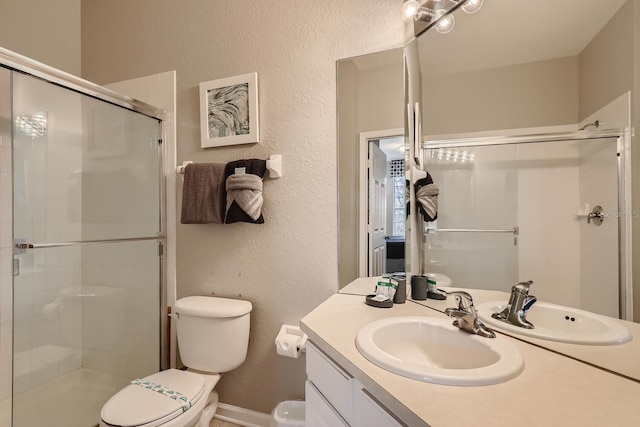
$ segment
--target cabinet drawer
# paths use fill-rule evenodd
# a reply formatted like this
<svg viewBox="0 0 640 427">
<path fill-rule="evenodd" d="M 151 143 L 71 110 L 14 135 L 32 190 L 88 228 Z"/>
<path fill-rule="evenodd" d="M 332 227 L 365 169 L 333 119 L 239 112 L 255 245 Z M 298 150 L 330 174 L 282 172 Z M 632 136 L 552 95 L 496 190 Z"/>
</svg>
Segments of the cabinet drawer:
<svg viewBox="0 0 640 427">
<path fill-rule="evenodd" d="M 306 354 L 306 369 L 308 379 L 347 422 L 350 422 L 351 394 L 351 383 L 353 378 L 324 354 L 316 347 L 308 343 Z"/>
<path fill-rule="evenodd" d="M 387 409 L 383 407 L 364 389 L 358 386 L 355 392 L 355 401 L 356 411 L 354 417 L 357 421 L 357 426 L 395 427 L 402 427 L 406 426 L 393 416 Z"/>
<path fill-rule="evenodd" d="M 306 381 L 305 386 L 305 423 L 306 427 L 350 427 L 329 403 L 324 398 L 311 382 Z"/>
</svg>

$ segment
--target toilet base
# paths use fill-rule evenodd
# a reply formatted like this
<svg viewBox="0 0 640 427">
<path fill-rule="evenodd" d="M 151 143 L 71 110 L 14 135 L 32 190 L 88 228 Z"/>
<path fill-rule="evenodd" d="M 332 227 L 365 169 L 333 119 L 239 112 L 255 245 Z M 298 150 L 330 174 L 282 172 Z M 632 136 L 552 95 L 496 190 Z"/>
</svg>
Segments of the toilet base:
<svg viewBox="0 0 640 427">
<path fill-rule="evenodd" d="M 212 390 L 207 400 L 207 404 L 202 413 L 198 422 L 197 427 L 209 427 L 211 420 L 215 414 L 217 410 L 219 400 L 217 392 L 214 390 Z"/>
</svg>

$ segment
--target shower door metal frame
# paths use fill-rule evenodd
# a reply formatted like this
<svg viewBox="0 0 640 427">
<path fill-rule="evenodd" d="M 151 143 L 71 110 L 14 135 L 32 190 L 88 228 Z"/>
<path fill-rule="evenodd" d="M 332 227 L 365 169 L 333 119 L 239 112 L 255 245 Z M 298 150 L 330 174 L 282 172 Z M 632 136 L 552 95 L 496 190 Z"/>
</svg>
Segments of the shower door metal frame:
<svg viewBox="0 0 640 427">
<path fill-rule="evenodd" d="M 626 320 L 633 321 L 633 309 L 632 292 L 632 269 L 631 248 L 632 218 L 634 214 L 631 204 L 631 161 L 630 150 L 631 132 L 627 127 L 623 129 L 586 130 L 570 132 L 563 132 L 522 135 L 507 135 L 430 140 L 422 142 L 421 149 L 456 148 L 552 142 L 559 142 L 616 138 L 617 150 L 618 212 L 618 262 L 619 318 Z"/>
<path fill-rule="evenodd" d="M 6 49 L 0 47 L 0 68 L 7 69 L 11 72 L 18 72 L 39 78 L 50 83 L 70 90 L 126 109 L 160 121 L 160 145 L 165 138 L 165 122 L 167 114 L 164 110 L 101 86 Z M 166 189 L 164 177 L 164 160 L 163 151 L 160 147 L 158 151 L 159 163 L 159 208 L 160 231 L 156 236 L 143 236 L 135 238 L 82 241 L 50 243 L 43 244 L 20 242 L 14 246 L 14 251 L 22 251 L 26 249 L 31 249 L 105 243 L 112 243 L 130 241 L 158 240 L 158 246 L 160 287 L 159 328 L 159 365 L 161 370 L 168 368 L 165 355 L 169 350 L 169 339 L 164 332 L 167 328 L 168 320 L 166 315 L 167 309 L 167 282 L 166 265 L 163 248 L 166 244 Z"/>
</svg>

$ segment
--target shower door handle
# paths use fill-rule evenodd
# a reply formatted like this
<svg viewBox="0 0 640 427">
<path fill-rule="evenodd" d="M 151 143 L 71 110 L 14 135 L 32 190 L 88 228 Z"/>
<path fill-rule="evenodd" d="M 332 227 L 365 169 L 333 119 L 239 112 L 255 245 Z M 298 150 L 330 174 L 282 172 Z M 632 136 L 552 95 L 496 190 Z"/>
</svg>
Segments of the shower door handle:
<svg viewBox="0 0 640 427">
<path fill-rule="evenodd" d="M 162 241 L 165 237 L 162 233 L 155 236 L 146 236 L 126 238 L 107 239 L 95 240 L 73 241 L 53 243 L 27 243 L 25 238 L 18 238 L 13 240 L 14 246 L 14 255 L 24 254 L 27 249 L 38 249 L 55 248 L 76 246 L 111 243 L 135 242 L 142 241 L 155 240 Z"/>
<path fill-rule="evenodd" d="M 596 226 L 600 226 L 604 220 L 604 216 L 603 209 L 600 205 L 596 205 L 593 209 L 587 216 L 587 223 L 591 223 L 591 219 Z"/>
</svg>

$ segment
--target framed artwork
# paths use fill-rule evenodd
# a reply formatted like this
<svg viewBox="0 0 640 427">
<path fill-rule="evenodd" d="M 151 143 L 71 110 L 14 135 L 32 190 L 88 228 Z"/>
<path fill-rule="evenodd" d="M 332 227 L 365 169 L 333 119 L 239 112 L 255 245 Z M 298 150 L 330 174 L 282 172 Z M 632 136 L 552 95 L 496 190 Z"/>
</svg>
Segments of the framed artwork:
<svg viewBox="0 0 640 427">
<path fill-rule="evenodd" d="M 201 135 L 201 147 L 206 148 L 259 142 L 257 72 L 200 83 L 200 113 Z"/>
</svg>

